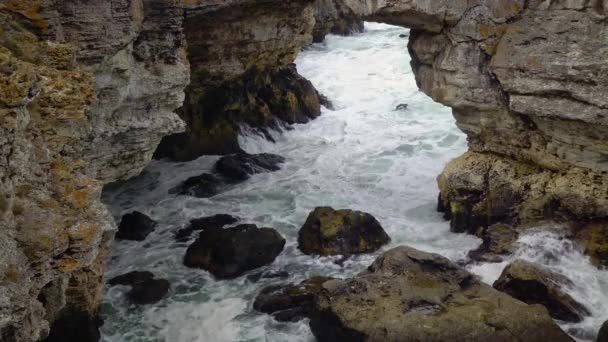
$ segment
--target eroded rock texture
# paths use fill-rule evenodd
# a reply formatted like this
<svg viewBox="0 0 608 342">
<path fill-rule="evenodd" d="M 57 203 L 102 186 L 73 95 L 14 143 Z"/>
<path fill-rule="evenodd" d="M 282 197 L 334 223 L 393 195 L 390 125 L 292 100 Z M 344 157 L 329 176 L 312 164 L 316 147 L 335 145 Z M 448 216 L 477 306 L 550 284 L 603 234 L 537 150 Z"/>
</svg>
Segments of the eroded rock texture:
<svg viewBox="0 0 608 342">
<path fill-rule="evenodd" d="M 374 20 L 387 22 L 412 28 L 409 46 L 413 67 L 419 87 L 435 100 L 451 107 L 459 127 L 467 134 L 470 152 L 450 163 L 439 178 L 442 205 L 453 218 L 452 230 L 474 232 L 495 222 L 525 223 L 548 217 L 578 221 L 590 219 L 604 221 L 608 218 L 608 104 L 605 94 L 608 84 L 606 1 L 497 0 L 413 1 L 378 0 L 369 2 L 365 15 Z"/>
<path fill-rule="evenodd" d="M 315 10 L 315 25 L 312 33 L 314 42 L 322 42 L 327 34 L 330 33 L 341 35 L 347 35 L 358 32 L 362 32 L 364 28 L 363 20 L 359 14 L 367 8 L 367 4 L 365 0 L 352 1 L 350 0 L 316 0 L 314 8 Z"/>
</svg>

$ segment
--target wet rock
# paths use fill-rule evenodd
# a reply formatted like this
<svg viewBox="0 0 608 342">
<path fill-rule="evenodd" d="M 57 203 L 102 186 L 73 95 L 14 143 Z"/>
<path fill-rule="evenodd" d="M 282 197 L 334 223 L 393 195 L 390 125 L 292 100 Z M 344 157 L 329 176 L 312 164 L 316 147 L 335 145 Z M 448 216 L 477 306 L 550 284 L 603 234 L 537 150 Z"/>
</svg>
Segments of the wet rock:
<svg viewBox="0 0 608 342">
<path fill-rule="evenodd" d="M 315 297 L 322 289 L 322 284 L 335 278 L 317 276 L 306 280 L 297 285 L 292 284 L 275 286 L 269 286 L 263 289 L 256 298 L 253 305 L 254 309 L 262 313 L 272 314 L 275 319 L 279 321 L 287 321 L 294 322 L 309 317 L 313 310 Z"/>
<path fill-rule="evenodd" d="M 408 104 L 400 104 L 396 106 L 395 111 L 403 111 L 407 110 L 408 106 Z"/>
<path fill-rule="evenodd" d="M 154 229 L 156 222 L 146 215 L 137 211 L 132 212 L 123 216 L 119 226 L 115 238 L 121 240 L 130 240 L 143 241 Z"/>
<path fill-rule="evenodd" d="M 174 194 L 191 196 L 201 198 L 206 198 L 211 197 L 219 193 L 223 184 L 222 180 L 215 176 L 207 173 L 204 173 L 200 175 L 188 178 L 183 182 L 169 191 L 169 193 Z"/>
<path fill-rule="evenodd" d="M 599 220 L 582 225 L 578 233 L 576 234 L 575 239 L 580 246 L 584 249 L 585 254 L 590 256 L 592 263 L 598 267 L 608 267 L 608 220 Z"/>
<path fill-rule="evenodd" d="M 278 155 L 266 153 L 258 154 L 254 154 L 238 153 L 220 158 L 215 165 L 215 170 L 226 179 L 230 182 L 237 182 L 249 179 L 251 175 L 259 173 L 280 170 L 280 164 L 284 163 L 285 159 Z"/>
<path fill-rule="evenodd" d="M 362 19 L 359 14 L 360 12 L 356 6 L 362 6 L 356 2 L 345 0 L 316 0 L 314 5 L 315 9 L 315 25 L 312 33 L 314 42 L 322 42 L 327 34 L 330 33 L 344 36 L 359 32 L 363 32 L 364 28 L 364 24 Z M 359 2 L 362 4 L 365 2 Z"/>
<path fill-rule="evenodd" d="M 288 277 L 289 273 L 286 271 L 265 271 L 263 272 L 258 272 L 247 276 L 247 279 L 252 282 L 257 282 L 261 279 L 268 279 L 279 278 L 283 279 Z"/>
<path fill-rule="evenodd" d="M 148 279 L 141 282 L 135 283 L 132 287 L 132 289 L 126 294 L 130 301 L 136 304 L 142 305 L 155 303 L 161 300 L 166 296 L 169 291 L 170 287 L 169 281 L 165 279 Z"/>
<path fill-rule="evenodd" d="M 131 286 L 154 278 L 154 276 L 151 272 L 145 271 L 133 271 L 128 273 L 117 276 L 109 280 L 108 283 L 110 286 L 121 285 L 127 285 Z"/>
<path fill-rule="evenodd" d="M 298 247 L 304 254 L 333 255 L 349 255 L 376 251 L 391 240 L 380 224 L 373 216 L 367 213 L 347 209 L 335 210 L 329 207 L 318 207 L 311 212 L 298 234 Z"/>
<path fill-rule="evenodd" d="M 406 38 L 410 36 L 406 34 L 405 34 L 400 34 L 399 37 L 402 38 Z"/>
<path fill-rule="evenodd" d="M 580 322 L 584 316 L 590 315 L 590 312 L 583 306 L 562 290 L 560 286 L 571 284 L 570 280 L 559 274 L 552 272 L 537 265 L 523 260 L 516 260 L 505 268 L 498 280 L 494 283 L 493 287 L 498 290 L 502 291 L 528 304 L 540 304 L 546 307 L 553 318 L 570 322 Z"/>
<path fill-rule="evenodd" d="M 187 250 L 184 260 L 184 264 L 189 267 L 205 269 L 218 278 L 225 279 L 238 277 L 245 272 L 273 262 L 283 249 L 285 242 L 284 238 L 275 230 L 271 228 L 259 228 L 252 224 L 243 224 L 225 229 L 215 227 L 203 230 L 198 238 Z"/>
<path fill-rule="evenodd" d="M 65 309 L 61 311 L 59 318 L 52 324 L 49 334 L 42 342 L 96 342 L 100 340 L 101 336 L 99 328 L 103 323 L 101 318 L 91 316 L 88 312 L 80 310 L 71 310 Z"/>
<path fill-rule="evenodd" d="M 332 102 L 327 96 L 321 94 L 319 95 L 320 103 L 320 104 L 330 110 L 335 110 L 335 108 Z"/>
<path fill-rule="evenodd" d="M 607 321 L 603 323 L 598 333 L 597 340 L 595 341 L 600 342 L 608 342 L 608 321 Z"/>
<path fill-rule="evenodd" d="M 483 230 L 482 235 L 483 242 L 477 249 L 470 252 L 469 256 L 472 260 L 487 262 L 501 262 L 505 256 L 513 252 L 514 244 L 518 238 L 518 233 L 513 226 L 501 224 L 495 224 Z"/>
<path fill-rule="evenodd" d="M 440 255 L 423 252 L 406 246 L 400 246 L 384 253 L 365 271 L 348 280 L 334 280 L 323 283 L 323 290 L 318 293 L 310 323 L 312 331 L 318 341 L 488 341 L 572 341 L 570 337 L 561 330 L 548 314 L 545 308 L 539 305 L 528 305 L 482 283 L 471 274 Z"/>
<path fill-rule="evenodd" d="M 131 286 L 130 290 L 127 294 L 127 298 L 133 303 L 141 305 L 156 303 L 164 298 L 169 291 L 170 287 L 169 281 L 165 279 L 155 279 L 153 273 L 146 271 L 133 271 L 113 278 L 108 281 L 109 286 L 122 285 Z"/>
<path fill-rule="evenodd" d="M 236 223 L 239 219 L 235 217 L 227 214 L 218 214 L 210 216 L 203 217 L 190 220 L 190 224 L 186 227 L 179 230 L 175 235 L 176 240 L 181 242 L 189 240 L 190 237 L 193 232 L 199 230 L 203 230 L 210 227 L 216 227 L 220 228 L 230 224 Z"/>
</svg>

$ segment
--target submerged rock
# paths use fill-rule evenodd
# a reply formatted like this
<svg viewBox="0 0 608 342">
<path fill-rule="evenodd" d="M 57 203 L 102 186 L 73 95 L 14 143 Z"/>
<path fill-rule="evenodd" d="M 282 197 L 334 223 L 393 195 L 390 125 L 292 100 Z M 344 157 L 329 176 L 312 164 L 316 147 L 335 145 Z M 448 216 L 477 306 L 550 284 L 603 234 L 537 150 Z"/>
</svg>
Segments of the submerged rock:
<svg viewBox="0 0 608 342">
<path fill-rule="evenodd" d="M 209 228 L 202 231 L 198 239 L 188 247 L 184 260 L 184 264 L 189 267 L 205 269 L 218 278 L 222 279 L 235 278 L 250 270 L 272 263 L 281 252 L 285 244 L 285 239 L 275 230 L 271 228 L 260 228 L 252 224 L 242 224 L 237 226 L 224 229 L 217 227 Z"/>
<path fill-rule="evenodd" d="M 281 278 L 282 279 L 289 277 L 289 273 L 286 271 L 265 271 L 263 272 L 259 272 L 252 274 L 248 275 L 247 278 L 250 281 L 255 283 L 261 279 Z"/>
<path fill-rule="evenodd" d="M 124 215 L 122 218 L 115 237 L 120 240 L 130 240 L 143 241 L 154 229 L 156 222 L 146 215 L 137 211 Z"/>
<path fill-rule="evenodd" d="M 480 282 L 471 274 L 440 255 L 423 252 L 406 246 L 400 246 L 384 253 L 365 271 L 347 280 L 336 280 L 325 282 L 316 300 L 310 324 L 313 333 L 318 341 L 449 341 L 571 341 L 572 339 L 561 330 L 548 314 L 545 308 L 539 305 L 527 305 Z"/>
<path fill-rule="evenodd" d="M 408 106 L 408 104 L 402 103 L 404 104 L 400 104 L 396 106 L 395 111 L 402 111 L 407 110 Z"/>
<path fill-rule="evenodd" d="M 147 271 L 133 271 L 128 273 L 120 275 L 109 280 L 108 283 L 110 286 L 121 285 L 131 286 L 131 290 L 127 293 L 127 297 L 132 303 L 142 305 L 155 303 L 163 299 L 169 291 L 170 287 L 169 281 L 165 279 L 156 279 L 152 273 Z"/>
<path fill-rule="evenodd" d="M 260 312 L 271 314 L 278 321 L 287 321 L 294 322 L 309 317 L 312 312 L 316 295 L 322 290 L 322 284 L 335 278 L 317 276 L 306 280 L 297 285 L 292 284 L 268 286 L 261 291 L 256 298 L 253 305 L 254 309 Z"/>
<path fill-rule="evenodd" d="M 476 250 L 469 252 L 469 256 L 472 260 L 487 262 L 501 262 L 504 256 L 513 252 L 514 244 L 518 238 L 518 233 L 514 227 L 502 224 L 495 224 L 483 230 L 481 235 L 483 242 Z"/>
<path fill-rule="evenodd" d="M 214 196 L 220 191 L 223 184 L 222 180 L 215 176 L 207 173 L 204 173 L 200 175 L 188 178 L 183 182 L 169 191 L 169 193 L 174 194 L 191 196 L 201 198 L 206 198 Z"/>
<path fill-rule="evenodd" d="M 227 214 L 218 214 L 210 216 L 203 217 L 190 220 L 190 223 L 187 227 L 183 228 L 176 232 L 175 237 L 177 241 L 187 241 L 191 236 L 192 232 L 199 230 L 203 230 L 207 228 L 214 227 L 220 228 L 230 224 L 236 223 L 239 219 L 235 217 Z"/>
<path fill-rule="evenodd" d="M 285 162 L 284 158 L 278 155 L 266 153 L 256 154 L 238 153 L 220 158 L 215 165 L 215 170 L 226 179 L 230 182 L 237 182 L 249 179 L 251 175 L 258 173 L 281 170 L 279 165 Z"/>
<path fill-rule="evenodd" d="M 343 255 L 356 254 L 376 251 L 383 245 L 388 243 L 390 239 L 378 221 L 371 214 L 347 209 L 335 210 L 329 207 L 318 207 L 311 212 L 298 234 L 298 247 L 304 254 L 331 255 Z"/>
<path fill-rule="evenodd" d="M 552 272 L 532 263 L 522 260 L 516 260 L 505 268 L 498 280 L 494 283 L 493 287 L 510 295 L 528 304 L 540 304 L 546 307 L 553 318 L 570 322 L 580 322 L 584 316 L 590 315 L 590 312 L 581 304 L 575 300 L 561 289 L 559 285 L 566 285 L 571 284 L 570 280 L 559 274 Z"/>
</svg>

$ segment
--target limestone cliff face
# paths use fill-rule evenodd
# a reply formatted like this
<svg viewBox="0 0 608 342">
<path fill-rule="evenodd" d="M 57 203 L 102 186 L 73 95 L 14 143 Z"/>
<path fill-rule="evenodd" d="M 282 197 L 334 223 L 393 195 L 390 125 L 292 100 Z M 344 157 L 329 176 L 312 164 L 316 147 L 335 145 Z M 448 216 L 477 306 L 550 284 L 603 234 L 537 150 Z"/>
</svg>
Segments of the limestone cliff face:
<svg viewBox="0 0 608 342">
<path fill-rule="evenodd" d="M 314 42 L 322 42 L 327 34 L 330 33 L 342 35 L 346 35 L 357 32 L 362 32 L 364 28 L 362 17 L 359 14 L 367 8 L 367 4 L 365 0 L 352 1 L 348 0 L 316 0 L 314 6 L 315 25 L 312 33 Z"/>
<path fill-rule="evenodd" d="M 409 48 L 413 60 L 412 65 L 420 88 L 435 100 L 451 107 L 458 125 L 468 136 L 470 152 L 450 163 L 438 179 L 441 192 L 440 205 L 452 218 L 452 230 L 474 232 L 479 228 L 498 221 L 523 223 L 547 218 L 594 222 L 595 236 L 605 236 L 608 232 L 608 134 L 608 106 L 606 92 L 608 88 L 608 33 L 606 1 L 477 0 L 415 1 L 378 0 L 368 2 L 368 8 L 362 13 L 371 19 L 413 28 Z M 601 242 L 585 243 L 589 254 L 606 253 L 605 238 L 599 238 Z M 580 224 L 576 230 L 584 235 L 587 224 Z"/>
<path fill-rule="evenodd" d="M 115 222 L 99 199 L 103 184 L 135 175 L 146 165 L 162 136 L 183 129 L 183 123 L 173 111 L 182 103 L 189 76 L 181 29 L 181 9 L 168 1 L 45 1 L 8 0 L 0 2 L 0 341 L 34 341 L 48 334 L 50 322 L 77 313 L 91 317 L 97 310 L 102 282 L 104 260 L 114 233 Z"/>
</svg>

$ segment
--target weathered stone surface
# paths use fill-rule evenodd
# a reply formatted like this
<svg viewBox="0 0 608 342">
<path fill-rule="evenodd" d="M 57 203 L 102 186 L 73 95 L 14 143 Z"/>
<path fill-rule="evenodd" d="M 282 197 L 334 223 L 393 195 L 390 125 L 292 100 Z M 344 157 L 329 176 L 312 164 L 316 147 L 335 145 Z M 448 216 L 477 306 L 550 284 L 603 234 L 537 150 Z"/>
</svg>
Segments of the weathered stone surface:
<svg viewBox="0 0 608 342">
<path fill-rule="evenodd" d="M 608 220 L 604 219 L 603 220 L 599 220 L 581 224 L 579 226 L 579 230 L 575 236 L 575 240 L 583 249 L 585 253 L 590 256 L 593 264 L 599 267 L 605 268 L 608 267 Z"/>
<path fill-rule="evenodd" d="M 552 320 L 544 307 L 537 305 L 527 305 L 478 281 L 474 276 L 441 256 L 402 246 L 388 251 L 382 255 L 365 271 L 350 279 L 325 282 L 315 304 L 315 310 L 309 324 L 318 341 L 510 341 L 516 340 L 535 341 L 572 341 Z"/>
<path fill-rule="evenodd" d="M 391 240 L 378 221 L 371 214 L 345 209 L 335 210 L 329 207 L 318 207 L 310 213 L 306 221 L 298 233 L 298 247 L 304 254 L 333 255 L 345 255 L 374 252 Z"/>
<path fill-rule="evenodd" d="M 284 163 L 285 159 L 278 155 L 266 153 L 258 154 L 252 154 L 241 153 L 237 154 L 231 155 L 221 157 L 215 164 L 215 171 L 219 173 L 223 177 L 230 182 L 237 182 L 249 179 L 251 175 L 259 173 L 280 170 L 280 164 Z"/>
<path fill-rule="evenodd" d="M 330 33 L 341 35 L 347 35 L 358 32 L 364 31 L 364 24 L 359 14 L 357 14 L 357 8 L 353 9 L 350 6 L 353 1 L 335 0 L 316 0 L 314 7 L 315 11 L 314 15 L 315 19 L 315 25 L 312 33 L 314 42 L 322 42 L 327 34 Z"/>
<path fill-rule="evenodd" d="M 310 316 L 314 307 L 314 300 L 316 296 L 322 289 L 322 284 L 335 278 L 317 276 L 306 280 L 297 285 L 292 284 L 282 285 L 272 285 L 265 288 L 259 293 L 254 302 L 253 307 L 257 311 L 270 314 L 278 321 L 286 321 L 295 322 Z"/>
<path fill-rule="evenodd" d="M 581 304 L 575 300 L 561 289 L 561 286 L 567 286 L 572 282 L 563 276 L 542 268 L 542 267 L 526 261 L 518 259 L 513 262 L 506 267 L 499 278 L 494 282 L 493 287 L 498 290 L 502 291 L 528 304 L 540 304 L 546 307 L 553 318 L 570 322 L 580 322 L 584 316 L 590 315 L 590 312 Z"/>
<path fill-rule="evenodd" d="M 138 211 L 134 211 L 123 216 L 118 227 L 118 231 L 115 236 L 116 239 L 130 240 L 143 241 L 150 233 L 154 231 L 154 227 L 156 226 L 156 222 L 146 215 Z"/>
<path fill-rule="evenodd" d="M 477 261 L 492 262 L 501 262 L 505 256 L 513 252 L 515 247 L 514 244 L 517 240 L 519 234 L 514 227 L 503 224 L 495 224 L 481 231 L 482 244 L 476 249 L 468 253 L 470 258 Z"/>
<path fill-rule="evenodd" d="M 235 278 L 250 270 L 272 263 L 281 252 L 285 244 L 285 239 L 275 230 L 271 228 L 259 228 L 252 224 L 242 224 L 237 226 L 224 229 L 217 227 L 208 228 L 202 231 L 198 239 L 188 247 L 184 260 L 184 264 L 189 267 L 205 269 L 218 278 L 222 279 Z"/>
</svg>

